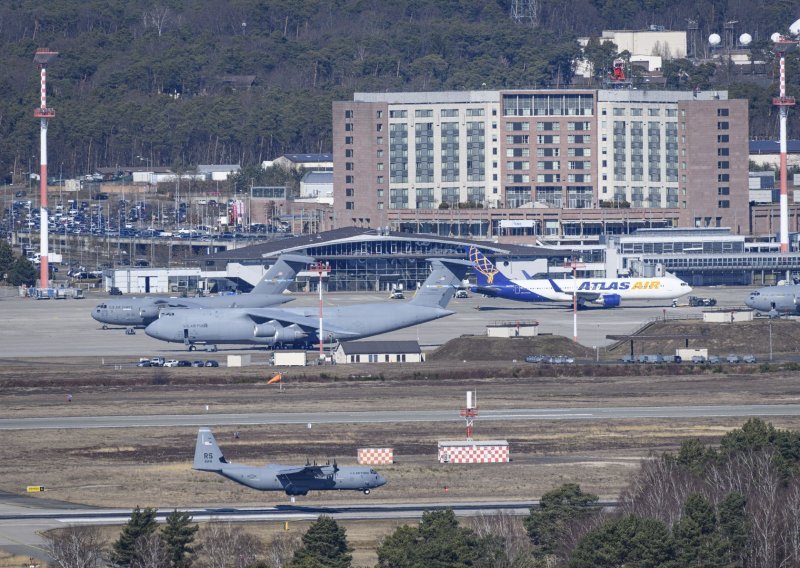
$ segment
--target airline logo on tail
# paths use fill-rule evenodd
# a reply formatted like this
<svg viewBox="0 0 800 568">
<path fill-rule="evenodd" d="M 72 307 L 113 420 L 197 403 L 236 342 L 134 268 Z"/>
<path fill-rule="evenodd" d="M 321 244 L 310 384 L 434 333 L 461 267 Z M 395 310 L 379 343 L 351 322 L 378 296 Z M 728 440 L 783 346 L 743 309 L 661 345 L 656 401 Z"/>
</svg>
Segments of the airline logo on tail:
<svg viewBox="0 0 800 568">
<path fill-rule="evenodd" d="M 493 284 L 494 276 L 500 272 L 489 260 L 489 259 L 482 255 L 476 247 L 472 246 L 469 249 L 469 259 L 473 264 L 474 269 L 486 277 L 488 284 Z"/>
</svg>

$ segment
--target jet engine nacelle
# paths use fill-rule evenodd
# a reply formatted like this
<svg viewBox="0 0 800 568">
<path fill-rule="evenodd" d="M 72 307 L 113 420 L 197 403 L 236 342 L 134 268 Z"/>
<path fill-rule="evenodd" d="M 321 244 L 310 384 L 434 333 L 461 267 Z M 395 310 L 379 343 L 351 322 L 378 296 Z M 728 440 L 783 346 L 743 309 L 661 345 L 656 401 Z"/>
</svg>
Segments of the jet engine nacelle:
<svg viewBox="0 0 800 568">
<path fill-rule="evenodd" d="M 253 332 L 254 337 L 261 338 L 265 338 L 275 336 L 278 330 L 275 325 L 271 323 L 266 323 L 262 324 L 255 324 Z"/>
<path fill-rule="evenodd" d="M 277 329 L 273 340 L 277 343 L 292 343 L 305 338 L 309 335 L 296 325 L 291 325 L 293 326 L 284 327 Z"/>
<path fill-rule="evenodd" d="M 600 304 L 604 307 L 618 307 L 621 302 L 621 296 L 618 294 L 607 294 L 599 297 L 596 302 Z"/>
</svg>

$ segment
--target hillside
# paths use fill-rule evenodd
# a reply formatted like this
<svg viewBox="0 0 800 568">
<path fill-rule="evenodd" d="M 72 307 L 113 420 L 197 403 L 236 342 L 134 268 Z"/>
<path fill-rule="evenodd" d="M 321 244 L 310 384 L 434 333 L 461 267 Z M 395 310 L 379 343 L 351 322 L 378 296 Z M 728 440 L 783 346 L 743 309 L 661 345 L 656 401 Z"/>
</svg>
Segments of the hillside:
<svg viewBox="0 0 800 568">
<path fill-rule="evenodd" d="M 49 105 L 58 112 L 50 127 L 50 162 L 53 175 L 71 176 L 90 172 L 99 165 L 170 165 L 178 169 L 199 163 L 239 163 L 248 166 L 287 152 L 331 152 L 331 101 L 351 98 L 354 91 L 403 91 L 560 86 L 569 84 L 577 35 L 598 35 L 604 29 L 641 29 L 652 23 L 683 30 L 686 18 L 696 18 L 703 38 L 729 20 L 738 20 L 757 40 L 785 27 L 799 15 L 795 4 L 779 0 L 729 2 L 678 0 L 556 0 L 537 3 L 539 11 L 530 18 L 511 19 L 511 0 L 396 1 L 236 0 L 222 4 L 210 0 L 49 2 L 23 0 L 0 3 L 0 57 L 5 67 L 0 82 L 0 167 L 4 177 L 34 171 L 38 156 L 38 125 L 31 112 L 38 103 L 38 74 L 32 59 L 36 47 L 48 46 L 62 54 L 48 69 Z M 753 135 L 773 135 L 776 127 L 770 103 L 772 90 L 749 85 L 730 85 L 726 74 L 679 64 L 666 68 L 672 85 L 682 88 L 730 87 L 733 94 L 750 98 Z M 789 61 L 790 94 L 796 94 L 800 74 L 797 53 Z M 800 135 L 800 128 L 793 120 L 792 135 Z"/>
</svg>

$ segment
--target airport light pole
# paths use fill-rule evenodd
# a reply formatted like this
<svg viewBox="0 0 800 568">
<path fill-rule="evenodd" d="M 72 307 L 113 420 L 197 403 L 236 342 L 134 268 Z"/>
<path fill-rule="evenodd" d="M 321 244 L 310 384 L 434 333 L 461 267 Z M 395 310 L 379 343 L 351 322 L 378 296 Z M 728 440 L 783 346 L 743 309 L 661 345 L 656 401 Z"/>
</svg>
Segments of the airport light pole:
<svg viewBox="0 0 800 568">
<path fill-rule="evenodd" d="M 564 265 L 572 268 L 573 286 L 572 301 L 573 299 L 573 341 L 577 343 L 577 282 L 576 272 L 579 265 L 575 257 L 572 257 L 570 262 Z M 580 263 L 581 268 L 586 265 Z"/>
<path fill-rule="evenodd" d="M 320 261 L 312 265 L 311 269 L 317 273 L 319 277 L 318 287 L 319 299 L 319 358 L 320 362 L 324 361 L 324 341 L 323 318 L 323 276 L 329 269 L 328 265 Z"/>
</svg>

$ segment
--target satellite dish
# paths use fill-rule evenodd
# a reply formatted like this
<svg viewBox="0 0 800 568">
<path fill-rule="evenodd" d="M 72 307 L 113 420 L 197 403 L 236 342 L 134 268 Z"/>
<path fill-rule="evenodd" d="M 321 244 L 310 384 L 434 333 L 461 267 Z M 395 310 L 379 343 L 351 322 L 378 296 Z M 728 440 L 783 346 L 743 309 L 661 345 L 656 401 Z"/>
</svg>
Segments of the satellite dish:
<svg viewBox="0 0 800 568">
<path fill-rule="evenodd" d="M 800 35 L 800 18 L 790 25 L 789 30 L 792 35 L 796 36 Z"/>
<path fill-rule="evenodd" d="M 708 38 L 708 43 L 712 46 L 716 46 L 720 44 L 721 40 L 721 38 L 719 34 L 713 33 Z"/>
<path fill-rule="evenodd" d="M 740 35 L 739 40 L 740 45 L 745 46 L 749 45 L 752 41 L 752 37 L 751 35 L 747 33 L 742 33 L 744 34 Z"/>
<path fill-rule="evenodd" d="M 777 32 L 774 32 L 770 37 L 770 38 L 773 42 L 774 43 L 778 43 L 782 38 L 781 34 Z"/>
</svg>

